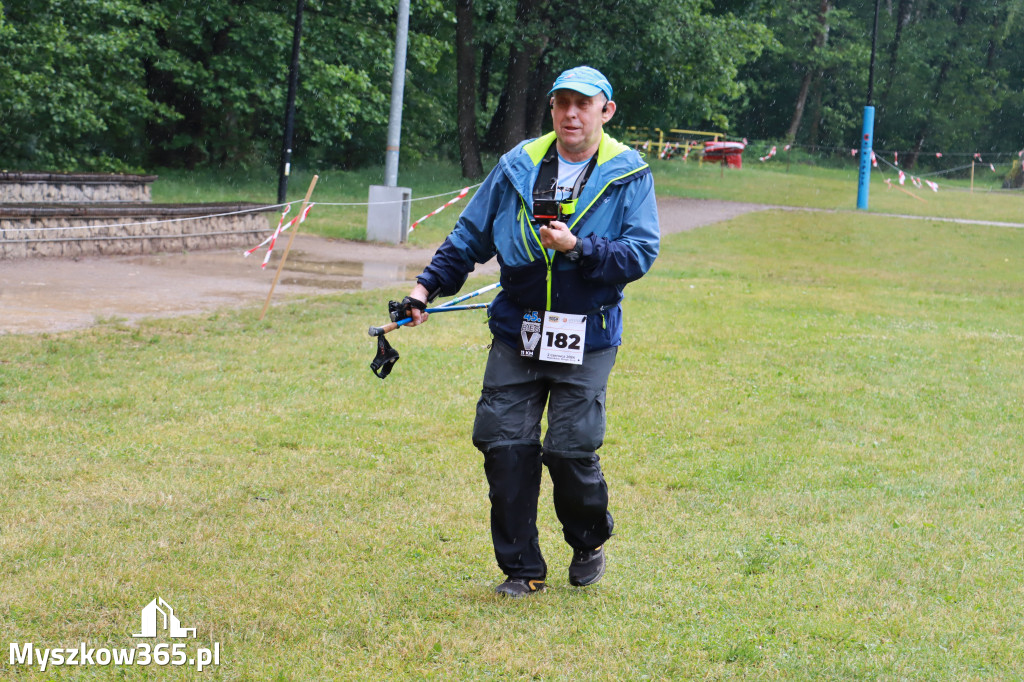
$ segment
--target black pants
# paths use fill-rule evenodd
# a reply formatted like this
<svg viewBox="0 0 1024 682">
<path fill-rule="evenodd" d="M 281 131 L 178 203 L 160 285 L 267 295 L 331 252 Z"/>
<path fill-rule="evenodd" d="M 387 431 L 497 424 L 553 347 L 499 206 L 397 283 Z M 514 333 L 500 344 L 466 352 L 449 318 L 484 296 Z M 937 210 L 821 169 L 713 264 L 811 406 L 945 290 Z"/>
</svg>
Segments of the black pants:
<svg viewBox="0 0 1024 682">
<path fill-rule="evenodd" d="M 605 427 L 605 397 L 608 377 L 615 361 L 616 347 L 587 353 L 582 366 L 522 360 L 516 351 L 496 340 L 489 355 L 473 433 L 474 443 L 483 453 L 491 503 L 491 527 L 496 559 L 501 570 L 509 577 L 546 578 L 546 566 L 539 546 L 536 520 L 542 465 L 547 466 L 553 487 L 553 503 L 567 543 L 576 550 L 591 550 L 603 544 L 612 534 L 613 520 L 608 510 L 608 491 L 596 452 L 603 442 Z M 547 407 L 548 429 L 541 445 L 541 419 Z"/>
</svg>

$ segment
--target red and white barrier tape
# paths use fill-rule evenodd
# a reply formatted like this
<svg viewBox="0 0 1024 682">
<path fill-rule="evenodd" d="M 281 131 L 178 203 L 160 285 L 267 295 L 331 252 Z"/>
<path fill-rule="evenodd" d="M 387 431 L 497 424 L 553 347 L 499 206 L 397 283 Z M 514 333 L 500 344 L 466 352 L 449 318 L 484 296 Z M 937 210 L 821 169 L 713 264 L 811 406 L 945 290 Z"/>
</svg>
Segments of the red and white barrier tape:
<svg viewBox="0 0 1024 682">
<path fill-rule="evenodd" d="M 923 187 L 923 183 L 926 183 L 934 192 L 938 192 L 938 184 L 913 175 L 908 175 L 902 170 L 897 167 L 894 164 L 884 160 L 881 161 L 898 172 L 898 184 L 904 186 L 908 177 L 913 185 L 919 189 Z M 893 186 L 892 179 L 886 178 L 883 180 L 891 189 Z M 872 156 L 873 162 L 877 159 L 872 151 Z"/>
<path fill-rule="evenodd" d="M 777 151 L 776 146 L 772 146 L 770 150 L 766 156 L 760 157 L 759 160 L 763 162 L 771 158 L 776 155 Z"/>
<path fill-rule="evenodd" d="M 269 244 L 265 257 L 261 265 L 261 269 L 265 269 L 269 261 L 279 235 L 289 228 L 299 223 L 304 222 L 310 210 L 315 204 L 310 202 L 301 215 L 294 218 L 286 224 L 284 222 L 286 216 L 290 210 L 291 206 L 287 206 L 284 212 L 282 212 L 278 225 L 273 234 L 258 245 L 249 250 L 244 253 L 246 258 L 263 246 Z"/>
<path fill-rule="evenodd" d="M 458 195 L 446 203 L 442 206 L 412 223 L 409 228 L 410 233 L 414 230 L 419 223 L 441 212 L 446 208 L 450 206 L 466 196 L 471 188 L 469 187 L 464 187 L 458 194 Z"/>
</svg>

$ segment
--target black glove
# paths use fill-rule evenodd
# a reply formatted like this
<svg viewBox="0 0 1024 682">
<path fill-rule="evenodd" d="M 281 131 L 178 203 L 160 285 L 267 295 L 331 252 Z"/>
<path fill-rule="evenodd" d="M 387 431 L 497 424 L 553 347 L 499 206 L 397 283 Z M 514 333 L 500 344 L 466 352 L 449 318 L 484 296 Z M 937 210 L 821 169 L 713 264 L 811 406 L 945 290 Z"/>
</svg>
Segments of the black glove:
<svg viewBox="0 0 1024 682">
<path fill-rule="evenodd" d="M 427 304 L 424 302 L 407 295 L 401 302 L 395 301 L 389 301 L 389 316 L 392 322 L 397 322 L 401 320 L 412 316 L 411 312 L 413 308 L 422 311 L 426 310 Z"/>
</svg>

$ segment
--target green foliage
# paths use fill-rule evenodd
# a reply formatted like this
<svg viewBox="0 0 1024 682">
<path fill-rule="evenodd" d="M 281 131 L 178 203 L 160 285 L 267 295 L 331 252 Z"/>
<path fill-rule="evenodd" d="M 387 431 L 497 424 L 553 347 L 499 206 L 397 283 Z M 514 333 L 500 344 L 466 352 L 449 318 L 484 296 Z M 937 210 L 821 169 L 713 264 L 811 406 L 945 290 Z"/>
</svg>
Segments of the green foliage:
<svg viewBox="0 0 1024 682">
<path fill-rule="evenodd" d="M 58 170 L 268 163 L 279 155 L 295 5 L 273 1 L 195 0 L 88 2 L 7 0 L 2 37 L 12 57 L 0 66 L 0 136 L 11 142 L 0 149 L 0 162 L 8 167 Z M 363 165 L 373 149 L 382 155 L 390 94 L 394 25 L 392 3 L 381 0 L 331 3 L 310 1 L 305 9 L 295 147 L 306 151 L 304 159 L 337 167 Z M 408 50 L 407 106 L 416 107 L 422 116 L 407 118 L 405 131 L 412 150 L 434 152 L 439 127 L 438 122 L 451 120 L 447 94 L 436 82 L 444 60 L 451 51 L 452 15 L 438 2 L 418 4 Z"/>
<path fill-rule="evenodd" d="M 0 20 L 0 167 L 29 170 L 138 170 L 155 167 L 274 166 L 280 154 L 295 6 L 278 0 L 111 0 L 102 2 L 4 0 Z M 530 101 L 529 125 L 536 126 L 547 80 L 566 67 L 586 62 L 603 69 L 615 85 L 619 125 L 710 128 L 756 139 L 782 139 L 790 124 L 805 75 L 813 76 L 796 142 L 834 148 L 856 146 L 868 68 L 873 5 L 813 0 L 641 0 L 591 3 L 585 12 L 566 0 L 475 0 L 479 132 L 499 108 L 514 47 L 533 46 L 530 92 L 510 93 L 512 99 Z M 877 149 L 1006 153 L 1024 146 L 1019 123 L 1024 117 L 1024 0 L 1005 2 L 899 0 L 884 6 L 879 26 L 875 84 Z M 383 160 L 390 98 L 396 11 L 394 0 L 307 0 L 304 19 L 294 150 L 295 165 L 322 168 L 352 168 L 377 165 Z M 454 157 L 457 151 L 454 12 L 452 2 L 426 0 L 412 4 L 401 153 L 412 161 Z M 822 16 L 829 29 L 822 40 Z"/>
<path fill-rule="evenodd" d="M 1019 123 L 1024 112 L 1024 69 L 1022 32 L 1005 29 L 1019 20 L 1021 2 L 989 3 L 966 0 L 949 3 L 903 0 L 883 5 L 879 19 L 873 102 L 876 106 L 875 149 L 933 152 L 949 153 L 1008 152 L 1024 145 Z M 815 74 L 797 142 L 829 148 L 856 148 L 867 87 L 874 3 L 838 4 L 827 12 L 829 31 L 825 47 L 815 45 L 822 0 L 767 0 L 745 8 L 745 16 L 762 20 L 771 30 L 776 41 L 763 58 L 741 70 L 740 79 L 749 84 L 749 95 L 734 131 L 759 138 L 781 138 L 792 119 L 803 74 Z"/>
<path fill-rule="evenodd" d="M 0 66 L 0 139 L 5 140 L 0 150 L 0 164 L 10 167 L 26 164 L 33 168 L 68 170 L 84 167 L 105 170 L 125 170 L 136 166 L 140 160 L 140 148 L 147 123 L 175 118 L 175 112 L 149 98 L 145 78 L 145 60 L 154 52 L 153 29 L 159 14 L 134 0 L 81 3 L 71 0 L 8 0 L 4 3 L 0 39 L 5 47 Z"/>
<path fill-rule="evenodd" d="M 728 127 L 730 117 L 730 104 L 743 94 L 745 85 L 736 78 L 740 66 L 758 56 L 770 37 L 764 26 L 728 14 L 718 16 L 706 13 L 707 4 L 701 0 L 642 0 L 631 4 L 629 12 L 599 6 L 577 14 L 574 24 L 559 26 L 559 34 L 568 36 L 565 47 L 555 52 L 553 59 L 564 67 L 589 61 L 599 64 L 617 88 L 616 99 L 620 106 L 618 121 L 624 125 L 669 127 L 683 121 L 722 128 Z"/>
<path fill-rule="evenodd" d="M 955 3 L 953 7 L 924 5 L 907 26 L 898 69 L 884 86 L 884 98 L 879 101 L 879 115 L 886 117 L 876 136 L 876 147 L 909 149 L 921 139 L 925 151 L 1009 151 L 1008 146 L 1021 141 L 1019 130 L 989 125 L 988 120 L 998 119 L 1002 106 L 1015 92 L 1020 95 L 1024 82 L 1011 76 L 1012 71 L 1020 72 L 1022 42 L 1018 36 L 1006 38 L 1003 25 L 1007 17 L 1007 5 L 965 1 Z"/>
</svg>

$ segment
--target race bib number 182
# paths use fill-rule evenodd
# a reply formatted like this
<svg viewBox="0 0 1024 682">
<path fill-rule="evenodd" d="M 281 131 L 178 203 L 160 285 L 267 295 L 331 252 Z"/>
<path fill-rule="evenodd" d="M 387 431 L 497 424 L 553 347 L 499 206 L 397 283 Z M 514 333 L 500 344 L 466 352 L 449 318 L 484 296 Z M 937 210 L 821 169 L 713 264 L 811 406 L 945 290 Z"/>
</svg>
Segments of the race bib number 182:
<svg viewBox="0 0 1024 682">
<path fill-rule="evenodd" d="M 529 311 L 524 317 L 521 332 L 521 357 L 534 358 L 544 361 L 571 364 L 582 364 L 586 330 L 587 315 L 574 315 L 548 311 L 541 313 L 537 311 Z"/>
</svg>

